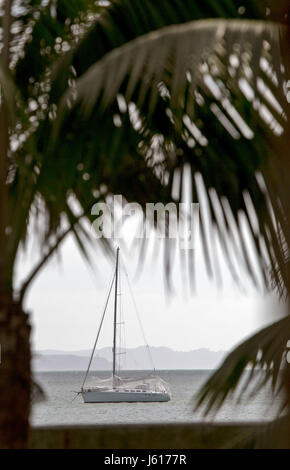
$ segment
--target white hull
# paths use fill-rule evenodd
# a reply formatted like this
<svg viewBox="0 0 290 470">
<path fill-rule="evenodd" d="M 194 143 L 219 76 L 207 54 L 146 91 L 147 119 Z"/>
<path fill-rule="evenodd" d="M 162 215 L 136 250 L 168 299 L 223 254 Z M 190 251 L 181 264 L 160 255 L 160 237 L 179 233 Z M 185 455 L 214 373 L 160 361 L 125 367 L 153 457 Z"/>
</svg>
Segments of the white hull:
<svg viewBox="0 0 290 470">
<path fill-rule="evenodd" d="M 82 390 L 82 396 L 85 403 L 94 403 L 117 402 L 166 402 L 170 400 L 170 396 L 167 392 L 140 391 L 142 392 L 132 391 L 109 390 Z"/>
</svg>

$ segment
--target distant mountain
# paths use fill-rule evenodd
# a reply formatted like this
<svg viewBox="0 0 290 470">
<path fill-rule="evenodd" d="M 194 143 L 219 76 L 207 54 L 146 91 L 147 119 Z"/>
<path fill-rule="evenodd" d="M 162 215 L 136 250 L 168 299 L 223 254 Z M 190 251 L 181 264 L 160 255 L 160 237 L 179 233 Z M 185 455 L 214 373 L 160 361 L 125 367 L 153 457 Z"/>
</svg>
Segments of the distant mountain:
<svg viewBox="0 0 290 470">
<path fill-rule="evenodd" d="M 226 351 L 212 351 L 206 348 L 189 351 L 176 351 L 166 347 L 150 347 L 151 356 L 156 369 L 215 369 L 226 355 Z M 89 360 L 90 350 L 74 351 L 44 350 L 36 353 L 33 358 L 33 369 L 39 371 L 68 370 L 86 370 Z M 152 363 L 146 347 L 142 346 L 135 348 L 127 349 L 126 354 L 122 355 L 122 369 L 133 370 L 152 369 Z M 112 347 L 105 347 L 97 350 L 91 366 L 92 370 L 112 370 Z"/>
<path fill-rule="evenodd" d="M 223 351 L 216 352 L 205 348 L 189 351 L 176 351 L 166 347 L 150 347 L 151 356 L 156 369 L 213 369 L 217 367 L 219 363 L 226 353 Z M 124 368 L 129 369 L 152 369 L 152 363 L 146 347 L 142 346 L 132 349 L 127 349 L 123 359 Z M 110 360 L 112 356 L 111 348 L 103 348 L 98 351 L 98 355 L 108 360 Z"/>
<path fill-rule="evenodd" d="M 89 361 L 89 357 L 85 356 L 76 355 L 72 353 L 68 353 L 60 352 L 53 354 L 54 353 L 46 354 L 44 352 L 33 354 L 32 365 L 33 370 L 38 371 L 67 371 L 86 370 Z M 91 369 L 94 370 L 110 370 L 112 366 L 111 367 L 111 363 L 102 357 L 97 356 L 93 358 Z"/>
</svg>

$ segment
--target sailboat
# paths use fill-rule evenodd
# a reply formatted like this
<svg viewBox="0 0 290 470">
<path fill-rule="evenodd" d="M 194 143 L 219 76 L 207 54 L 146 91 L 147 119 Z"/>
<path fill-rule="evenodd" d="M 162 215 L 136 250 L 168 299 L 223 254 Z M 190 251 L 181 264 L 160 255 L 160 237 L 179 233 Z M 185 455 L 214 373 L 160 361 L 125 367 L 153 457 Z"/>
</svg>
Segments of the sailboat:
<svg viewBox="0 0 290 470">
<path fill-rule="evenodd" d="M 168 402 L 171 398 L 170 390 L 167 383 L 159 377 L 153 374 L 142 377 L 123 377 L 117 374 L 117 364 L 116 360 L 117 352 L 117 336 L 118 314 L 118 304 L 119 260 L 119 246 L 116 252 L 116 263 L 113 278 L 109 290 L 99 328 L 83 383 L 81 389 L 81 394 L 85 403 L 123 402 Z M 112 350 L 113 354 L 112 373 L 112 377 L 104 380 L 98 380 L 96 385 L 88 387 L 84 387 L 86 382 L 103 323 L 113 285 L 115 286 L 113 333 L 113 346 Z M 150 347 L 147 345 L 148 351 Z"/>
</svg>

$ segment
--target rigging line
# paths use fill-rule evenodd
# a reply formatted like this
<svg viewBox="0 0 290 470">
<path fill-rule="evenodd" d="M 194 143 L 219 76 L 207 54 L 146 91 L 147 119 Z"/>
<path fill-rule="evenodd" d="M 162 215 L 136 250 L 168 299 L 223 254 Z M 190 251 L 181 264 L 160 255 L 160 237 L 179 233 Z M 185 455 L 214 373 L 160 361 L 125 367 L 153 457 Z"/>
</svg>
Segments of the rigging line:
<svg viewBox="0 0 290 470">
<path fill-rule="evenodd" d="M 116 274 L 114 269 L 114 272 L 112 280 L 108 291 L 108 295 L 107 295 L 104 308 L 99 327 L 97 335 L 93 348 L 88 366 L 84 379 L 81 389 L 83 389 L 85 383 L 90 369 L 91 364 L 94 354 L 95 350 L 99 337 L 103 323 L 105 315 L 109 300 L 112 289 L 114 282 Z"/>
<path fill-rule="evenodd" d="M 120 368 L 121 370 L 121 366 L 126 370 L 127 362 L 126 347 L 125 326 L 125 318 L 123 305 L 122 300 L 123 300 L 121 295 L 122 293 L 123 286 L 122 273 L 120 268 L 120 278 L 119 276 L 120 282 L 119 281 L 120 289 L 120 298 L 119 296 L 120 302 L 120 318 L 121 322 L 120 329 L 120 351 L 122 351 L 122 352 L 119 354 L 124 356 L 124 359 L 121 364 L 121 357 L 119 358 L 120 364 Z M 120 263 L 120 267 L 121 269 L 121 265 Z M 122 350 L 123 347 L 123 351 Z"/>
<path fill-rule="evenodd" d="M 150 348 L 148 343 L 146 337 L 141 320 L 135 299 L 131 285 L 127 271 L 124 264 L 121 259 L 122 264 L 123 268 L 127 281 L 130 293 L 135 310 L 136 314 L 139 324 L 145 345 L 147 349 L 149 358 L 150 358 L 151 365 L 155 373 L 156 370 Z"/>
<path fill-rule="evenodd" d="M 75 397 L 71 400 L 71 404 L 81 393 L 82 392 L 72 392 L 75 393 Z"/>
<path fill-rule="evenodd" d="M 118 308 L 119 316 L 119 340 L 119 353 L 117 353 L 118 355 L 118 374 L 120 377 L 121 369 L 121 356 L 120 358 L 122 348 L 121 337 L 122 314 L 121 307 L 121 288 L 122 290 L 121 282 L 121 277 L 120 266 L 119 269 L 119 291 L 118 296 L 119 294 L 118 300 L 118 304 L 119 304 Z"/>
<path fill-rule="evenodd" d="M 125 321 L 125 317 L 124 310 L 122 307 L 122 311 L 123 329 L 123 346 L 125 354 L 124 355 L 124 359 L 123 363 L 124 365 L 124 369 L 127 370 L 127 358 L 126 341 L 126 334 Z"/>
</svg>

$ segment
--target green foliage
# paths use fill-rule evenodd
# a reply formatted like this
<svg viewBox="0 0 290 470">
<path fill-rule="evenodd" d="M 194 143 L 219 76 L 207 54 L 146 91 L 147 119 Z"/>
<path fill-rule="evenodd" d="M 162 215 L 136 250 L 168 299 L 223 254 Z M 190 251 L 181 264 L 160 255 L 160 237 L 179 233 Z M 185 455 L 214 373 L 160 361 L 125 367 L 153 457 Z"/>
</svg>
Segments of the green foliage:
<svg viewBox="0 0 290 470">
<path fill-rule="evenodd" d="M 256 172 L 265 168 L 267 140 L 272 131 L 258 113 L 262 104 L 269 109 L 269 103 L 257 90 L 257 80 L 263 76 L 263 83 L 268 83 L 274 96 L 281 101 L 278 90 L 260 67 L 260 58 L 270 61 L 279 53 L 279 26 L 270 23 L 243 21 L 206 20 L 167 27 L 139 37 L 111 51 L 90 67 L 73 84 L 64 95 L 60 103 L 57 124 L 58 131 L 64 136 L 64 129 L 71 128 L 73 120 L 90 122 L 93 129 L 97 119 L 107 120 L 108 110 L 120 120 L 121 129 L 112 129 L 108 148 L 103 148 L 107 161 L 117 155 L 121 161 L 123 140 L 119 138 L 120 132 L 128 132 L 128 127 L 133 127 L 132 108 L 138 115 L 141 127 L 136 133 L 139 137 L 143 158 L 148 161 L 148 150 L 155 137 L 163 136 L 157 151 L 162 154 L 163 171 L 172 183 L 176 168 L 182 168 L 188 162 L 192 172 L 192 188 L 194 201 L 200 201 L 202 189 L 200 180 L 196 181 L 195 174 L 201 173 L 205 189 L 204 193 L 210 213 L 211 233 L 216 232 L 234 278 L 238 280 L 239 276 L 232 260 L 231 248 L 233 244 L 237 265 L 243 266 L 258 287 L 260 274 L 254 272 L 246 248 L 240 217 L 241 210 L 245 214 L 266 286 L 270 255 L 273 267 L 280 252 L 277 244 L 277 255 L 272 255 L 271 249 L 276 240 L 274 224 L 267 207 L 266 197 L 257 181 Z M 206 214 L 202 214 L 201 225 L 208 272 L 212 273 L 216 258 L 208 246 L 205 227 Z M 245 96 L 247 90 L 242 90 L 239 85 L 243 79 L 252 94 L 256 93 L 260 105 L 256 108 Z M 252 203 L 261 231 L 256 231 L 251 219 L 252 215 L 245 198 Z M 277 128 L 283 129 L 283 117 L 271 108 Z M 59 66 L 56 76 L 63 76 L 63 67 L 68 65 L 66 59 Z M 238 233 L 239 241 L 235 245 L 233 233 L 234 229 Z M 90 142 L 91 147 L 97 148 L 99 139 Z M 261 251 L 261 232 L 266 251 Z M 117 106 L 121 96 L 124 110 Z M 234 57 L 238 64 L 234 67 L 230 64 Z M 229 218 L 234 220 L 235 229 L 230 226 Z M 210 77 L 212 82 L 211 88 L 206 82 Z M 249 40 L 244 44 L 245 35 Z M 200 206 L 203 212 L 205 203 Z M 167 194 L 171 199 L 171 190 Z M 249 68 L 252 74 L 249 79 Z"/>
<path fill-rule="evenodd" d="M 199 395 L 198 402 L 198 407 L 204 404 L 206 414 L 214 408 L 216 410 L 222 405 L 229 395 L 235 394 L 236 399 L 241 398 L 245 393 L 249 393 L 250 387 L 253 395 L 263 387 L 268 382 L 272 383 L 273 392 L 279 393 L 283 384 L 283 379 L 281 382 L 281 368 L 286 368 L 286 346 L 289 339 L 290 317 L 286 317 L 266 327 L 242 343 L 228 355 L 219 369 L 214 372 L 202 388 Z M 242 380 L 246 371 L 248 375 L 242 384 Z M 259 374 L 255 382 L 255 374 L 259 370 Z M 282 408 L 286 405 L 282 402 Z"/>
<path fill-rule="evenodd" d="M 181 200 L 185 177 L 185 168 L 190 167 L 193 201 L 202 203 L 200 224 L 205 260 L 209 275 L 218 277 L 218 260 L 215 244 L 218 239 L 234 279 L 242 286 L 245 274 L 249 275 L 257 287 L 269 287 L 269 269 L 275 282 L 283 290 L 289 279 L 287 259 L 288 245 L 287 199 L 279 189 L 281 176 L 272 157 L 286 133 L 289 107 L 282 85 L 288 75 L 286 64 L 282 63 L 279 47 L 285 33 L 282 3 L 244 1 L 242 5 L 237 0 L 158 0 L 115 0 L 104 6 L 92 0 L 15 1 L 10 42 L 10 78 L 1 68 L 0 83 L 10 110 L 14 107 L 14 122 L 10 123 L 11 146 L 8 157 L 9 229 L 8 255 L 12 273 L 21 242 L 25 242 L 30 220 L 36 220 L 42 254 L 39 263 L 24 282 L 20 299 L 37 273 L 68 233 L 73 233 L 80 250 L 87 259 L 88 230 L 81 220 L 90 220 L 91 206 L 111 194 L 123 194 L 127 200 L 144 204 L 154 201 L 168 202 L 172 200 L 172 187 L 176 175 L 180 175 L 179 196 L 173 200 Z M 222 402 L 231 390 L 235 389 L 248 363 L 266 366 L 266 377 L 275 383 L 284 345 L 284 331 L 289 331 L 288 320 L 283 321 L 264 330 L 233 352 L 205 387 L 200 400 L 210 399 L 209 406 Z M 172 268 L 173 247 L 167 239 L 165 247 L 165 266 L 168 277 Z M 193 252 L 187 252 L 190 278 L 194 280 Z M 254 252 L 261 271 L 255 271 L 250 252 Z M 253 245 L 249 251 L 244 230 L 246 225 Z M 106 249 L 110 248 L 106 240 L 102 240 Z M 274 166 L 273 177 L 268 175 Z"/>
</svg>

